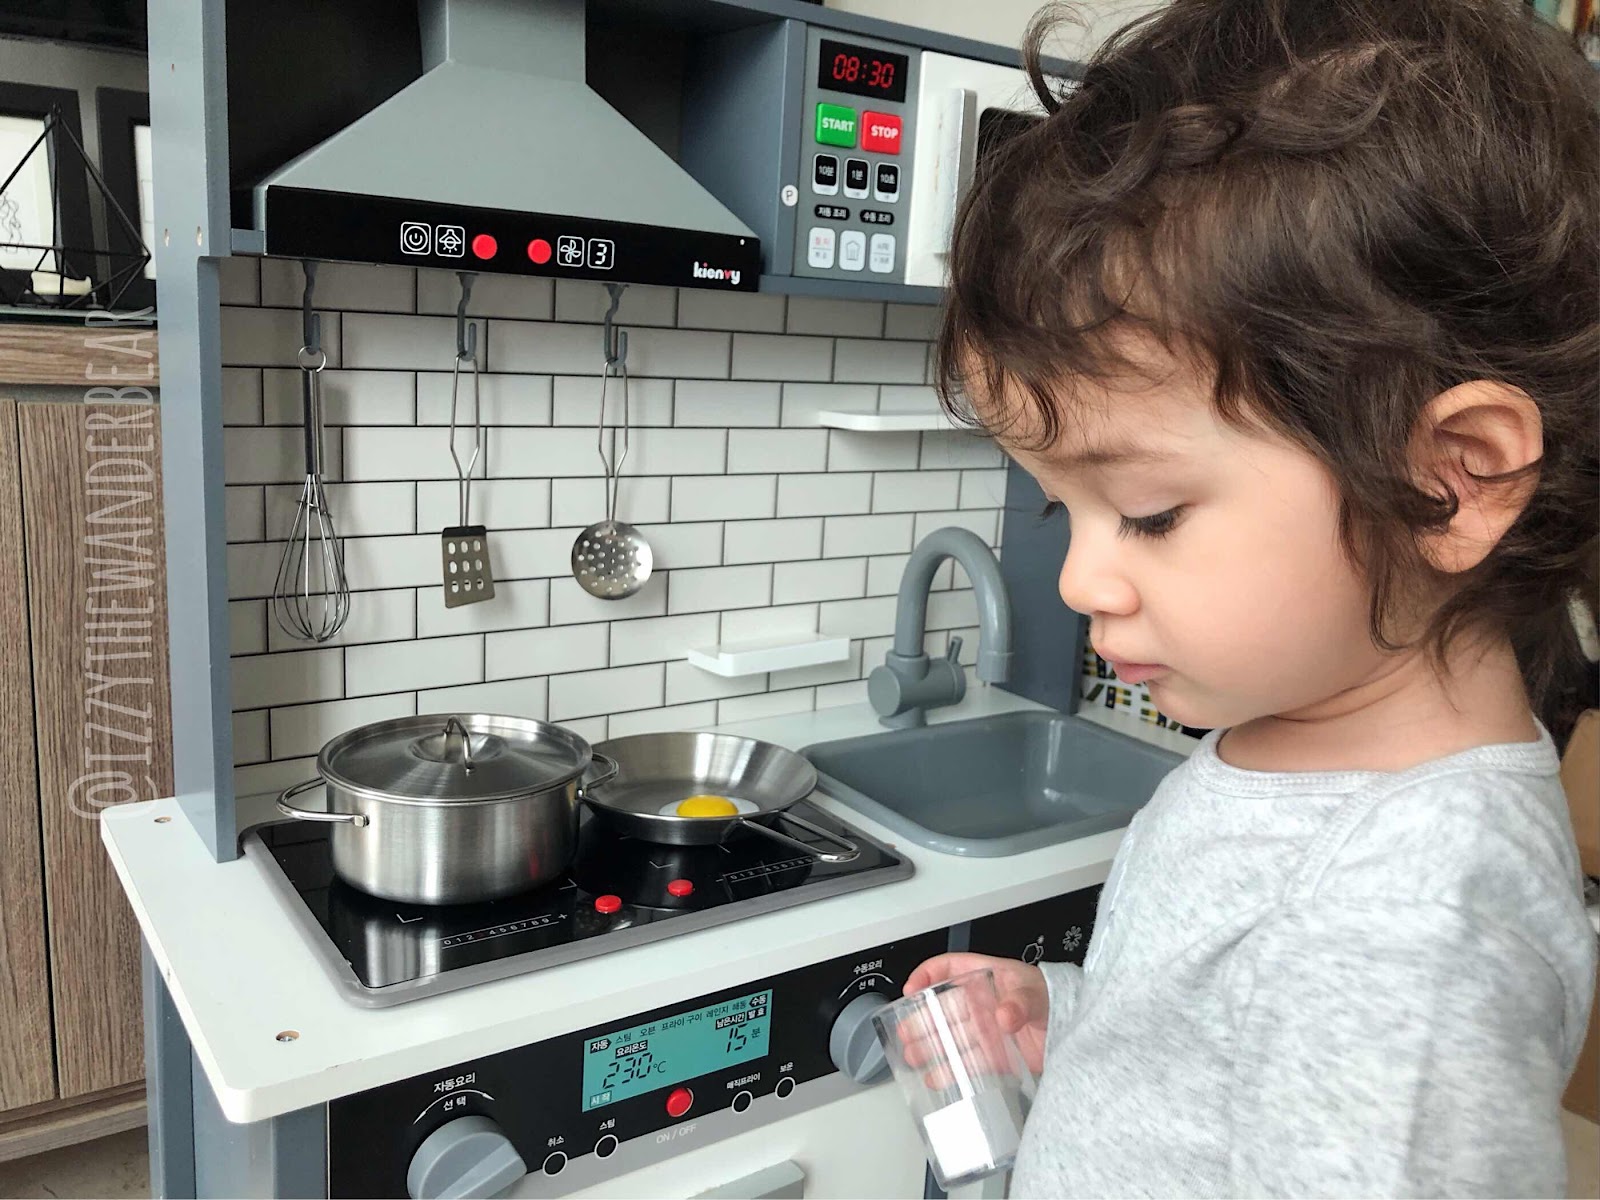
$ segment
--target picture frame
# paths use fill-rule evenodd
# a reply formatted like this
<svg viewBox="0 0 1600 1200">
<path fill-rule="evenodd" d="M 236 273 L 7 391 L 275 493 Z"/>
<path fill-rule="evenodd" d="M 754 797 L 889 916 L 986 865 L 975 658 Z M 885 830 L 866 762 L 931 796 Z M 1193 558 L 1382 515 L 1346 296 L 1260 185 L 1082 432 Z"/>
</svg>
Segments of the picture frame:
<svg viewBox="0 0 1600 1200">
<path fill-rule="evenodd" d="M 100 171 L 107 193 L 139 231 L 143 246 L 153 255 L 142 272 L 128 283 L 117 304 L 120 309 L 154 308 L 157 301 L 156 271 L 153 254 L 155 234 L 150 191 L 151 165 L 149 160 L 150 132 L 149 96 L 145 92 L 100 86 L 95 93 L 99 140 Z M 123 256 L 140 254 L 140 246 L 116 214 L 106 212 L 106 244 L 115 256 L 109 262 L 112 271 L 131 260 Z"/>
<path fill-rule="evenodd" d="M 60 145 L 53 140 L 40 147 L 22 169 L 34 179 L 23 187 L 31 196 L 23 197 L 7 191 L 11 203 L 1 218 L 9 219 L 9 232 L 18 242 L 51 244 L 61 248 L 55 263 L 46 256 L 40 268 L 56 270 L 66 277 L 96 279 L 99 273 L 89 202 L 89 184 L 86 168 L 78 155 L 60 153 Z M 14 146 L 20 157 L 52 110 L 81 147 L 83 136 L 78 94 L 75 90 L 0 81 L 0 125 L 8 133 L 0 142 L 0 183 L 18 162 L 4 151 Z M 0 261 L 0 265 L 16 270 L 29 269 L 19 255 L 16 262 Z M 33 250 L 28 257 L 36 260 L 41 252 Z"/>
</svg>

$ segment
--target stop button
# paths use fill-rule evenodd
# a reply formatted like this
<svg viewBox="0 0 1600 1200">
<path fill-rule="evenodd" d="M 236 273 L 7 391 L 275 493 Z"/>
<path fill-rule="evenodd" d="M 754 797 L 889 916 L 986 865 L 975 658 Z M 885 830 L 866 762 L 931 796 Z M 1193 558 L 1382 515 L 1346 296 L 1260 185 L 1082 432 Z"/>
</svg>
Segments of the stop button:
<svg viewBox="0 0 1600 1200">
<path fill-rule="evenodd" d="M 692 1106 L 694 1097 L 692 1091 L 687 1088 L 680 1087 L 673 1090 L 669 1095 L 666 1102 L 666 1111 L 673 1119 L 684 1117 Z"/>
<path fill-rule="evenodd" d="M 868 111 L 861 115 L 860 145 L 862 150 L 898 155 L 901 149 L 902 122 L 900 117 L 892 115 Z"/>
</svg>

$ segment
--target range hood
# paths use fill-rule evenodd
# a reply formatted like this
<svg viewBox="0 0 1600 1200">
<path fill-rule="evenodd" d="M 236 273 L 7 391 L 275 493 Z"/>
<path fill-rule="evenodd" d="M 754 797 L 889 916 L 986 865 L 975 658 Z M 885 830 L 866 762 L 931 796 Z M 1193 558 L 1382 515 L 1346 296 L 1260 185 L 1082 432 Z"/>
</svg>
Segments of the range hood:
<svg viewBox="0 0 1600 1200">
<path fill-rule="evenodd" d="M 424 75 L 357 121 L 271 174 L 254 188 L 254 216 L 269 255 L 735 290 L 755 290 L 762 263 L 758 237 L 671 158 L 585 84 L 585 0 L 419 0 Z"/>
</svg>

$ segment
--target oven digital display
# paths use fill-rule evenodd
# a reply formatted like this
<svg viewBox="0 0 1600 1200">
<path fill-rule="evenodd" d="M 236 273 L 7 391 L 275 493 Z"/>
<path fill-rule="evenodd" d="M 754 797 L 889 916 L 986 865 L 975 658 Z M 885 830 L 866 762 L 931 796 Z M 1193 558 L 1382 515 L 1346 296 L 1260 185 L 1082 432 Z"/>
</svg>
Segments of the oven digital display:
<svg viewBox="0 0 1600 1200">
<path fill-rule="evenodd" d="M 583 1065 L 583 1111 L 589 1111 L 766 1055 L 768 1048 L 771 1018 L 771 992 L 760 992 L 591 1039 L 586 1046 Z"/>
<path fill-rule="evenodd" d="M 820 53 L 817 83 L 818 88 L 900 102 L 906 98 L 909 56 L 823 39 L 820 43 Z"/>
</svg>

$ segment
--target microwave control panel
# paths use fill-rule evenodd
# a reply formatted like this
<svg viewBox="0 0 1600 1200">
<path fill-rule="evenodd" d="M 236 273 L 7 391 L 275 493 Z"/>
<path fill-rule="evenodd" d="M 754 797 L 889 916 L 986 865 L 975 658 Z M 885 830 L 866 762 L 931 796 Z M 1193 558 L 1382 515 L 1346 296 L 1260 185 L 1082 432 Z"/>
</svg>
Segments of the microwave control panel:
<svg viewBox="0 0 1600 1200">
<path fill-rule="evenodd" d="M 804 99 L 802 104 L 794 274 L 807 277 L 852 279 L 878 283 L 902 283 L 905 278 L 905 239 L 915 141 L 915 113 L 920 52 L 912 47 L 812 28 L 807 31 Z"/>
</svg>

